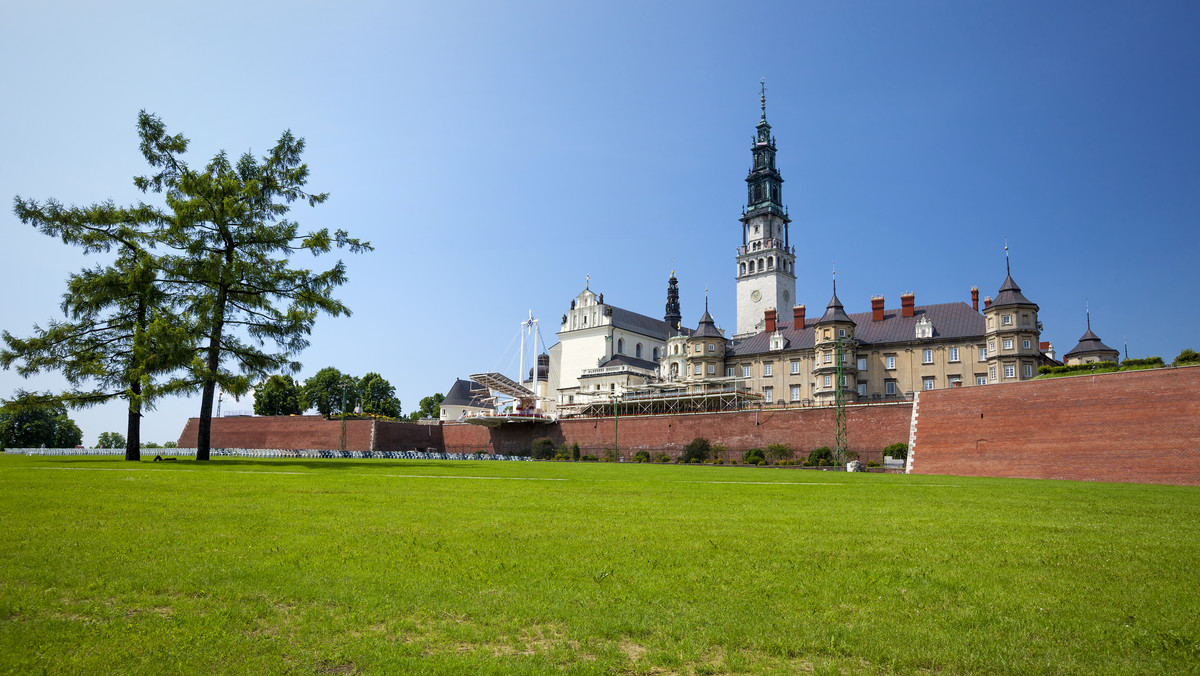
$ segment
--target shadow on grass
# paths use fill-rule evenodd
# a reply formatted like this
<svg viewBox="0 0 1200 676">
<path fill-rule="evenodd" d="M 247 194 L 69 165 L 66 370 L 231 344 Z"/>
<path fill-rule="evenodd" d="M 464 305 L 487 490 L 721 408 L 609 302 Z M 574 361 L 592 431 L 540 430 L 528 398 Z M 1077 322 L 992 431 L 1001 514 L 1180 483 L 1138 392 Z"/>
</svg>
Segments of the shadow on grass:
<svg viewBox="0 0 1200 676">
<path fill-rule="evenodd" d="M 341 470 L 377 468 L 396 469 L 451 469 L 464 466 L 468 463 L 475 465 L 484 461 L 422 460 L 384 459 L 316 459 L 294 458 L 215 458 L 206 462 L 197 461 L 193 459 L 185 461 L 191 465 L 208 465 L 224 467 L 237 467 L 261 469 L 278 469 L 292 467 L 300 467 L 312 470 Z"/>
<path fill-rule="evenodd" d="M 114 469 L 123 468 L 133 469 L 148 464 L 165 469 L 176 467 L 196 468 L 201 467 L 276 470 L 291 468 L 302 468 L 313 471 L 322 470 L 343 470 L 376 468 L 394 470 L 440 469 L 444 470 L 464 467 L 468 465 L 475 466 L 483 462 L 495 463 L 501 461 L 448 460 L 362 459 L 253 458 L 215 457 L 207 461 L 199 461 L 186 456 L 174 461 L 155 462 L 152 455 L 143 455 L 140 461 L 128 461 L 118 456 L 26 456 L 32 460 L 38 460 L 59 465 L 107 465 Z"/>
</svg>

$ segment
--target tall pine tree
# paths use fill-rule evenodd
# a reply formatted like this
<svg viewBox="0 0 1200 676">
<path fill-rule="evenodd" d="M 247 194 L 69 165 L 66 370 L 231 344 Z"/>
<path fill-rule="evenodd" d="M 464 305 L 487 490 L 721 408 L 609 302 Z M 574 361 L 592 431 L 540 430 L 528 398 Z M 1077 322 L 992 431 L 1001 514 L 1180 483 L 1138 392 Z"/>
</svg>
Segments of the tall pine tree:
<svg viewBox="0 0 1200 676">
<path fill-rule="evenodd" d="M 19 338 L 4 331 L 5 349 L 0 350 L 0 364 L 7 368 L 16 363 L 19 374 L 26 376 L 53 370 L 61 371 L 74 389 L 54 396 L 54 400 L 76 408 L 99 404 L 118 397 L 127 400 L 126 460 L 140 460 L 140 424 L 143 410 L 159 396 L 188 387 L 187 381 L 169 377 L 190 359 L 190 341 L 186 324 L 173 317 L 170 298 L 164 288 L 158 259 L 151 249 L 163 230 L 157 211 L 143 204 L 119 208 L 110 201 L 85 207 L 64 207 L 52 198 L 43 203 L 15 197 L 14 212 L 24 222 L 91 253 L 116 253 L 111 263 L 83 270 L 69 277 L 61 308 L 64 320 L 51 320 L 46 329 L 35 325 L 33 337 Z"/>
<path fill-rule="evenodd" d="M 292 255 L 304 251 L 316 256 L 330 251 L 335 245 L 356 252 L 371 250 L 370 244 L 350 237 L 344 230 L 321 229 L 300 235 L 299 224 L 286 218 L 293 202 L 303 199 L 312 207 L 327 200 L 327 194 L 307 192 L 308 167 L 300 160 L 306 143 L 286 130 L 268 154 L 259 159 L 246 152 L 233 164 L 222 150 L 201 170 L 191 169 L 182 159 L 189 141 L 180 135 L 169 136 L 160 118 L 143 112 L 139 117 L 142 153 L 158 173 L 136 179 L 141 190 L 164 193 L 167 208 L 159 213 L 165 228 L 163 241 L 170 252 L 163 258 L 168 285 L 183 314 L 194 324 L 197 346 L 190 373 L 201 386 L 202 397 L 198 431 L 197 460 L 209 459 L 212 409 L 216 385 L 236 395 L 248 391 L 251 381 L 281 371 L 297 371 L 296 355 L 308 345 L 308 337 L 318 314 L 350 315 L 349 309 L 331 293 L 346 281 L 345 264 L 340 260 L 327 270 L 315 271 L 293 264 Z"/>
</svg>

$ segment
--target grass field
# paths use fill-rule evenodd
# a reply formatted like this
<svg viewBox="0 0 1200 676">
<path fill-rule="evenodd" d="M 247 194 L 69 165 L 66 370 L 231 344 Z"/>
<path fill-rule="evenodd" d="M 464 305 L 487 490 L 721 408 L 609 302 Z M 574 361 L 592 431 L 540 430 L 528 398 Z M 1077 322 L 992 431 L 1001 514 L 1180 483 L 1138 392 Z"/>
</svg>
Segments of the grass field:
<svg viewBox="0 0 1200 676">
<path fill-rule="evenodd" d="M 133 464 L 118 459 L 2 456 L 0 471 L 0 672 L 567 673 L 1192 673 L 1200 670 L 1200 488 L 891 475 L 722 467 L 550 463 L 244 460 Z"/>
</svg>

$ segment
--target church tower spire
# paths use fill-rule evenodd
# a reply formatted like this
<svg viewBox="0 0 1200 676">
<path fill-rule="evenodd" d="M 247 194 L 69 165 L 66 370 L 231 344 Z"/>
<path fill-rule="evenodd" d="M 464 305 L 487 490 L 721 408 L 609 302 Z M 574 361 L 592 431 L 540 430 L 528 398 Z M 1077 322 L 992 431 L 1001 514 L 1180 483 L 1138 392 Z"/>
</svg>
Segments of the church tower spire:
<svg viewBox="0 0 1200 676">
<path fill-rule="evenodd" d="M 742 212 L 743 243 L 737 249 L 737 334 L 750 334 L 762 329 L 766 308 L 787 309 L 794 301 L 795 290 L 794 249 L 790 244 L 788 212 L 782 201 L 782 178 L 776 166 L 777 146 L 765 113 L 765 78 L 761 81 L 760 100 L 761 114 L 751 148 L 752 162 L 747 178 L 747 203 Z"/>
<path fill-rule="evenodd" d="M 673 331 L 679 329 L 682 317 L 680 308 L 678 284 L 674 270 L 672 270 L 668 283 L 664 320 Z"/>
</svg>

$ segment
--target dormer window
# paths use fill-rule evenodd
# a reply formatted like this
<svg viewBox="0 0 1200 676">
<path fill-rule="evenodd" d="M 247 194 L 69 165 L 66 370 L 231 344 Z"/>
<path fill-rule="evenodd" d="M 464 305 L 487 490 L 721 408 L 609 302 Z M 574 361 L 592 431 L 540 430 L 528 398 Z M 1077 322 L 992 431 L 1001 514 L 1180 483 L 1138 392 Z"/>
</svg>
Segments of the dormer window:
<svg viewBox="0 0 1200 676">
<path fill-rule="evenodd" d="M 786 342 L 781 333 L 775 332 L 770 339 L 770 350 L 781 350 L 786 346 Z"/>
<path fill-rule="evenodd" d="M 915 329 L 915 337 L 918 339 L 927 339 L 933 337 L 933 324 L 926 317 L 922 317 L 917 323 Z"/>
</svg>

